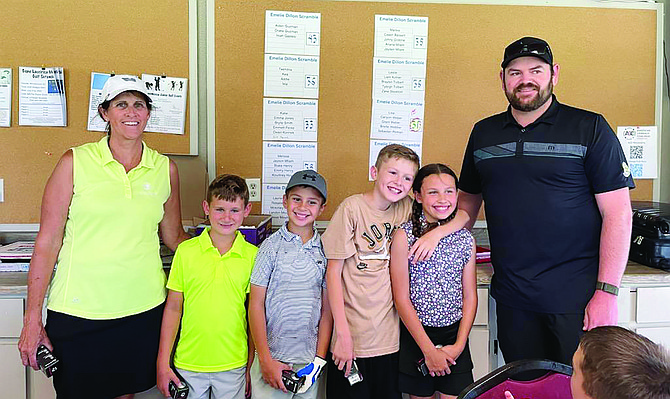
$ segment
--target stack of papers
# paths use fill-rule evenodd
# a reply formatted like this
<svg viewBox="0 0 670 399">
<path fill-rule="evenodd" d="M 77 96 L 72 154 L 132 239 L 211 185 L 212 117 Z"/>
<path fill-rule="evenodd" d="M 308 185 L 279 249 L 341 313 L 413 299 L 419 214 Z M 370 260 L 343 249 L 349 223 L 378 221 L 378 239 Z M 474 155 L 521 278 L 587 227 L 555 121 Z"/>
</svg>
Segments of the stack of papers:
<svg viewBox="0 0 670 399">
<path fill-rule="evenodd" d="M 34 249 L 34 242 L 26 241 L 21 241 L 0 247 L 0 272 L 25 272 L 29 270 L 29 265 Z"/>
<path fill-rule="evenodd" d="M 32 256 L 34 249 L 34 242 L 28 241 L 20 241 L 0 247 L 0 260 L 4 261 L 11 260 L 30 260 Z"/>
<path fill-rule="evenodd" d="M 486 263 L 491 261 L 491 254 L 490 249 L 485 247 L 477 246 L 476 249 L 476 263 Z"/>
</svg>

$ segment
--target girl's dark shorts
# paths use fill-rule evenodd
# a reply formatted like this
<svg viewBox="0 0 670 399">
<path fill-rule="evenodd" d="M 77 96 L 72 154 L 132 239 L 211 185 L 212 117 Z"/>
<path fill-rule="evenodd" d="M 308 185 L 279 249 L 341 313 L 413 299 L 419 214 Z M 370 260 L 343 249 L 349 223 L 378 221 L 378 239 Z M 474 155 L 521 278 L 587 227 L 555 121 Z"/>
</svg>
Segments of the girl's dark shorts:
<svg viewBox="0 0 670 399">
<path fill-rule="evenodd" d="M 423 376 L 417 369 L 416 362 L 423 357 L 423 354 L 411 335 L 401 321 L 400 337 L 399 368 L 400 372 L 398 385 L 401 392 L 419 396 L 431 396 L 437 391 L 450 395 L 458 395 L 462 390 L 473 382 L 472 370 L 473 366 L 468 341 L 460 356 L 456 360 L 456 364 L 450 367 L 451 373 L 444 376 L 433 377 L 429 376 Z M 424 326 L 424 330 L 435 345 L 439 344 L 443 346 L 454 344 L 456 340 L 460 321 L 445 327 L 430 327 Z"/>
<path fill-rule="evenodd" d="M 60 362 L 58 370 L 53 374 L 53 382 L 58 399 L 94 399 L 114 398 L 122 395 L 141 392 L 151 388 L 156 385 L 156 363 L 164 303 L 145 312 L 121 318 L 108 320 L 96 320 L 86 319 L 48 310 L 47 317 L 46 331 L 54 349 L 53 353 Z"/>
</svg>

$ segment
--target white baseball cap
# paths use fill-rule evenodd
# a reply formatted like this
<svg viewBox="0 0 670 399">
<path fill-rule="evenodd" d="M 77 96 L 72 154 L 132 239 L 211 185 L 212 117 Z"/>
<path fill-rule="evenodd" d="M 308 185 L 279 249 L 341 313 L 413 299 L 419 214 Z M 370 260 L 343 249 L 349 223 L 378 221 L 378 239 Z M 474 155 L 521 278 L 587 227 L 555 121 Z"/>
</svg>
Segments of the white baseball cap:
<svg viewBox="0 0 670 399">
<path fill-rule="evenodd" d="M 148 93 L 143 81 L 136 76 L 132 75 L 114 75 L 109 77 L 103 87 L 102 92 L 102 98 L 101 102 L 112 100 L 118 95 L 126 91 L 136 91 L 142 93 L 147 97 L 149 102 L 151 102 L 151 98 Z"/>
</svg>

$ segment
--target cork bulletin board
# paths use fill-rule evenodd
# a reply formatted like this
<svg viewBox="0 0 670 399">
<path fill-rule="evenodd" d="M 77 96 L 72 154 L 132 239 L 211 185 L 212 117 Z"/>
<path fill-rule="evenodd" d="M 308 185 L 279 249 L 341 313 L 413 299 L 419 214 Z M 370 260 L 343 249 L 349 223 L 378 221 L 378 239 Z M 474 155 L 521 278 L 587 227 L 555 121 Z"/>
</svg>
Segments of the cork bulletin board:
<svg viewBox="0 0 670 399">
<path fill-rule="evenodd" d="M 0 27 L 0 66 L 13 68 L 12 123 L 10 128 L 0 128 L 0 178 L 4 179 L 4 202 L 0 204 L 0 224 L 39 223 L 39 212 L 44 186 L 59 158 L 69 148 L 83 143 L 100 140 L 102 133 L 86 131 L 91 73 L 96 72 L 139 75 L 146 73 L 189 78 L 189 1 L 185 0 L 90 2 L 74 2 L 46 0 L 4 0 L 2 4 L 2 23 Z M 20 66 L 41 67 L 64 67 L 67 113 L 67 127 L 31 127 L 18 125 L 18 78 Z M 189 154 L 191 137 L 189 129 L 190 111 L 187 107 L 185 135 L 145 133 L 145 143 L 163 153 Z"/>
<path fill-rule="evenodd" d="M 616 125 L 655 125 L 657 41 L 657 9 L 651 9 L 403 3 L 393 2 L 295 1 L 215 1 L 215 55 L 216 173 L 237 173 L 245 177 L 262 177 L 262 146 L 265 9 L 321 13 L 320 82 L 318 112 L 318 170 L 328 181 L 329 204 L 320 219 L 328 220 L 339 202 L 348 195 L 368 190 L 371 184 L 367 178 L 369 150 L 375 14 L 428 16 L 429 25 L 422 163 L 443 162 L 460 171 L 463 154 L 473 124 L 484 117 L 504 111 L 507 105 L 499 77 L 501 59 L 505 45 L 523 36 L 537 36 L 548 40 L 561 70 L 555 92 L 560 102 L 602 113 L 616 132 Z M 632 196 L 634 200 L 651 200 L 653 193 L 652 180 L 639 180 Z M 254 203 L 254 212 L 260 212 L 260 203 Z"/>
</svg>

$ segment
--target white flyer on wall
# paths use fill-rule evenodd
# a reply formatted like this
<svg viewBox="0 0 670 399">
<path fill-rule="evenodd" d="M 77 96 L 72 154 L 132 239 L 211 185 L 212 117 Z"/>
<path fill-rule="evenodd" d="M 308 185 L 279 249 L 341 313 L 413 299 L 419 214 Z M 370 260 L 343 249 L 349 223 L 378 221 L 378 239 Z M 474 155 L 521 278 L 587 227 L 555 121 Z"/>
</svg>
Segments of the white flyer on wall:
<svg viewBox="0 0 670 399">
<path fill-rule="evenodd" d="M 110 74 L 105 73 L 91 72 L 91 82 L 89 99 L 88 116 L 87 130 L 104 132 L 107 124 L 98 113 L 98 107 L 102 99 L 102 90 L 107 80 L 110 76 Z"/>
<path fill-rule="evenodd" d="M 264 96 L 269 97 L 318 98 L 319 78 L 319 57 L 313 56 L 303 56 L 281 55 L 265 54 L 264 91 Z"/>
<path fill-rule="evenodd" d="M 19 125 L 32 126 L 67 126 L 67 118 L 64 76 L 62 67 L 41 68 L 37 67 L 19 67 Z"/>
<path fill-rule="evenodd" d="M 657 159 L 658 154 L 657 151 L 658 138 L 656 126 L 617 126 L 617 135 L 627 160 L 631 175 L 635 178 L 648 179 L 653 179 L 658 177 Z"/>
<path fill-rule="evenodd" d="M 378 155 L 382 148 L 390 144 L 400 144 L 405 146 L 415 151 L 417 155 L 421 158 L 422 156 L 422 142 L 414 142 L 398 140 L 370 140 L 370 150 L 369 167 L 368 169 L 375 165 L 376 160 Z M 372 177 L 369 175 L 369 180 L 372 181 Z"/>
<path fill-rule="evenodd" d="M 318 100 L 305 100 L 265 98 L 263 110 L 263 140 L 315 141 L 317 141 L 318 113 Z"/>
<path fill-rule="evenodd" d="M 283 197 L 286 188 L 286 184 L 264 184 L 262 188 L 262 213 L 272 215 L 272 221 L 275 226 L 283 224 L 287 219 L 287 213 L 283 205 Z"/>
<path fill-rule="evenodd" d="M 316 170 L 317 166 L 317 142 L 275 142 L 263 141 L 263 174 L 262 179 L 264 183 L 288 183 L 289 179 L 295 172 L 306 169 Z"/>
<path fill-rule="evenodd" d="M 12 88 L 12 68 L 0 68 L 0 127 L 10 127 L 11 123 Z"/>
<path fill-rule="evenodd" d="M 374 99 L 372 109 L 371 138 L 375 139 L 398 140 L 417 142 L 422 142 L 424 114 L 424 103 L 417 101 L 408 101 L 386 100 Z"/>
<path fill-rule="evenodd" d="M 320 52 L 320 31 L 321 13 L 315 13 L 266 10 L 265 29 L 266 27 L 265 42 L 265 53 L 303 55 L 313 55 L 318 56 Z"/>
<path fill-rule="evenodd" d="M 187 78 L 170 77 L 148 74 L 142 74 L 142 79 L 152 100 L 152 109 L 150 118 L 145 131 L 172 134 L 184 134 L 185 130 L 187 90 Z"/>
<path fill-rule="evenodd" d="M 376 15 L 375 22 L 375 38 L 374 57 L 381 57 L 404 58 L 421 59 L 425 60 L 427 56 L 428 22 L 428 17 Z"/>
<path fill-rule="evenodd" d="M 378 99 L 389 99 L 402 100 L 423 101 L 425 96 L 426 60 L 421 60 L 382 58 L 375 57 L 373 61 L 373 98 Z"/>
</svg>

